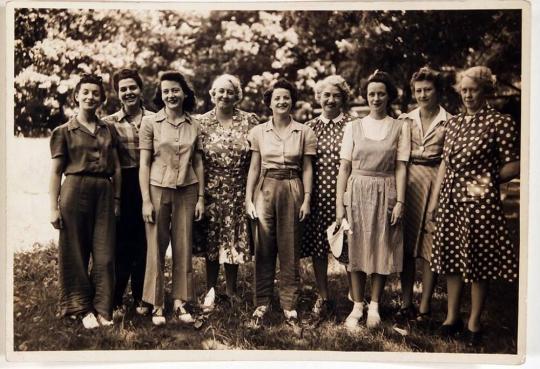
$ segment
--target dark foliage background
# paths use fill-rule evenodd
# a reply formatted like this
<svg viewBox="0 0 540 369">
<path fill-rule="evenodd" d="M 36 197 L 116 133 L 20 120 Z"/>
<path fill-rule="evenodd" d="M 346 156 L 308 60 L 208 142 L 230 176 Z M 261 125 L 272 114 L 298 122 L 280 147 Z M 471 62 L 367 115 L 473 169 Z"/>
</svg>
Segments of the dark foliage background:
<svg viewBox="0 0 540 369">
<path fill-rule="evenodd" d="M 124 67 L 138 68 L 146 82 L 144 93 L 146 101 L 150 101 L 155 89 L 158 70 L 178 69 L 188 76 L 198 96 L 198 112 L 204 112 L 212 106 L 207 92 L 214 77 L 225 72 L 238 75 L 245 87 L 245 96 L 241 108 L 264 116 L 268 114 L 261 100 L 263 90 L 279 75 L 294 80 L 301 92 L 297 119 L 304 120 L 311 117 L 316 106 L 312 89 L 316 81 L 332 73 L 342 74 L 353 87 L 356 97 L 362 81 L 376 69 L 385 70 L 393 76 L 402 93 L 395 106 L 396 111 L 406 111 L 413 102 L 408 85 L 411 74 L 421 66 L 428 65 L 443 71 L 447 84 L 443 104 L 454 114 L 459 108 L 459 99 L 451 87 L 457 70 L 479 64 L 488 65 L 498 77 L 498 88 L 493 102 L 498 108 L 510 113 L 519 121 L 521 85 L 521 10 L 418 11 L 213 11 L 205 13 L 147 10 L 16 9 L 15 18 L 15 134 L 27 136 L 47 136 L 52 128 L 64 122 L 75 108 L 70 94 L 81 72 L 97 72 L 108 82 L 115 70 Z M 120 107 L 111 86 L 102 114 L 112 113 Z M 352 107 L 361 113 L 365 102 L 358 96 Z"/>
</svg>

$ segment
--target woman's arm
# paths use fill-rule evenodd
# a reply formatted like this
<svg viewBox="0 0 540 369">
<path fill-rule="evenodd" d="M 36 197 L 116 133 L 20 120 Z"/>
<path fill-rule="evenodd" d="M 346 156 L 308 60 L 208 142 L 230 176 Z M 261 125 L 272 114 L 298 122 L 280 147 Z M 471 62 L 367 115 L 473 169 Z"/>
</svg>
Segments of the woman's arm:
<svg viewBox="0 0 540 369">
<path fill-rule="evenodd" d="M 397 224 L 401 219 L 403 215 L 404 211 L 404 202 L 406 189 L 407 167 L 407 163 L 403 161 L 397 161 L 395 170 L 396 184 L 397 198 L 397 202 L 392 211 L 391 219 L 390 223 L 393 225 Z"/>
<path fill-rule="evenodd" d="M 152 154 L 151 150 L 141 149 L 140 152 L 139 182 L 140 187 L 142 196 L 143 203 L 142 210 L 142 214 L 144 222 L 154 223 L 154 209 L 151 201 L 150 192 L 150 169 Z"/>
<path fill-rule="evenodd" d="M 246 197 L 245 202 L 246 212 L 250 219 L 257 219 L 257 214 L 252 199 L 256 183 L 259 177 L 261 168 L 261 159 L 260 152 L 256 151 L 252 151 L 250 165 L 247 178 L 246 191 Z"/>
<path fill-rule="evenodd" d="M 342 220 L 345 216 L 345 208 L 343 200 L 343 196 L 346 190 L 347 182 L 351 172 L 352 166 L 351 161 L 345 159 L 341 159 L 337 180 L 336 195 L 336 223 L 339 228 Z"/>
<path fill-rule="evenodd" d="M 304 199 L 300 209 L 299 216 L 299 220 L 302 221 L 310 214 L 310 203 L 312 188 L 313 175 L 312 156 L 308 155 L 304 155 L 303 158 L 302 181 L 304 189 Z"/>
<path fill-rule="evenodd" d="M 203 218 L 205 209 L 204 198 L 204 190 L 205 186 L 204 173 L 204 167 L 203 162 L 202 155 L 200 151 L 195 151 L 193 159 L 193 164 L 194 170 L 198 180 L 198 200 L 195 209 L 195 221 L 199 221 Z"/>
<path fill-rule="evenodd" d="M 519 176 L 520 172 L 520 162 L 518 161 L 514 161 L 504 164 L 500 170 L 500 182 L 503 183 L 507 182 Z"/>
<path fill-rule="evenodd" d="M 52 162 L 49 185 L 50 209 L 51 213 L 50 218 L 51 223 L 55 229 L 62 229 L 63 227 L 61 215 L 59 207 L 59 197 L 61 184 L 62 172 L 63 174 L 64 161 L 63 157 L 52 158 Z"/>
<path fill-rule="evenodd" d="M 439 196 L 441 187 L 443 182 L 446 170 L 446 165 L 443 159 L 440 165 L 437 174 L 435 181 L 432 188 L 426 212 L 424 224 L 424 228 L 426 232 L 431 233 L 435 232 L 435 226 L 433 222 L 433 216 L 436 209 L 438 205 Z"/>
<path fill-rule="evenodd" d="M 113 177 L 114 193 L 114 208 L 115 216 L 120 216 L 121 191 L 121 168 L 120 164 L 117 150 L 114 150 L 113 157 L 115 168 Z"/>
</svg>

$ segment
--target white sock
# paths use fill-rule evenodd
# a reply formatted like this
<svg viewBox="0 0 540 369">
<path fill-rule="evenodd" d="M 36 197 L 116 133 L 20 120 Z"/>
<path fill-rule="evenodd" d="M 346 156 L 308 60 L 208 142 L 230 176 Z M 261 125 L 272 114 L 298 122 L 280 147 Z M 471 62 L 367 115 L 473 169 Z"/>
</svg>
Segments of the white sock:
<svg viewBox="0 0 540 369">
<path fill-rule="evenodd" d="M 378 302 L 372 301 L 371 301 L 369 305 L 368 310 L 376 312 L 378 312 L 378 306 L 379 306 Z"/>
</svg>

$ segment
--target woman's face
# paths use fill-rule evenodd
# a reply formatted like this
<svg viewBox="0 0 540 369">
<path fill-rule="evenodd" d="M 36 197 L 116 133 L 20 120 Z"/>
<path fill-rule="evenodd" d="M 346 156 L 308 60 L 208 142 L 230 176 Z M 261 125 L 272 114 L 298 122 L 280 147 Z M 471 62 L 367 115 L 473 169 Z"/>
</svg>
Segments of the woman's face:
<svg viewBox="0 0 540 369">
<path fill-rule="evenodd" d="M 460 93 L 463 103 L 465 107 L 469 113 L 474 113 L 480 109 L 485 102 L 485 98 L 480 85 L 473 79 L 469 77 L 464 76 L 461 81 L 460 86 Z"/>
<path fill-rule="evenodd" d="M 271 109 L 274 114 L 289 114 L 292 108 L 292 100 L 291 95 L 289 90 L 281 88 L 276 88 L 278 89 L 274 89 L 271 97 L 270 106 Z"/>
<path fill-rule="evenodd" d="M 415 81 L 414 84 L 414 96 L 420 108 L 428 109 L 432 109 L 437 106 L 438 102 L 437 93 L 433 82 L 429 81 Z"/>
<path fill-rule="evenodd" d="M 378 113 L 382 113 L 386 114 L 386 112 L 388 101 L 388 95 L 386 89 L 386 84 L 379 82 L 370 82 L 367 87 L 367 96 L 368 104 L 370 108 L 371 112 Z"/>
<path fill-rule="evenodd" d="M 185 96 L 182 87 L 180 83 L 176 81 L 164 80 L 160 85 L 162 97 L 165 107 L 171 110 L 177 110 L 182 108 L 183 103 Z"/>
<path fill-rule="evenodd" d="M 320 92 L 320 100 L 319 102 L 325 115 L 334 117 L 340 114 L 343 105 L 343 98 L 342 94 L 340 90 L 337 86 L 329 85 L 325 85 Z"/>
<path fill-rule="evenodd" d="M 220 109 L 229 109 L 233 107 L 237 99 L 236 91 L 233 85 L 230 81 L 223 80 L 219 80 L 214 84 L 213 91 L 213 100 L 216 107 Z"/>
<path fill-rule="evenodd" d="M 136 106 L 140 106 L 141 90 L 135 80 L 131 78 L 127 78 L 125 79 L 121 79 L 118 83 L 118 95 L 121 102 L 124 107 L 128 108 Z"/>
<path fill-rule="evenodd" d="M 94 83 L 82 83 L 76 95 L 76 99 L 78 103 L 79 108 L 87 110 L 96 110 L 101 103 L 101 99 L 102 99 L 100 86 Z"/>
</svg>

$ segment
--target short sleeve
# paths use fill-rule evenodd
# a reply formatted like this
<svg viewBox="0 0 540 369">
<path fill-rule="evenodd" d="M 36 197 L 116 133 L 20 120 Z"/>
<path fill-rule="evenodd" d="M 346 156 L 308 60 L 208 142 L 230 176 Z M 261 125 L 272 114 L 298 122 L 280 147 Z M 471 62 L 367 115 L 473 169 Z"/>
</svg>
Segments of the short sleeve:
<svg viewBox="0 0 540 369">
<path fill-rule="evenodd" d="M 520 160 L 519 145 L 519 132 L 516 124 L 510 116 L 506 115 L 501 120 L 496 126 L 496 141 L 498 154 L 501 165 L 511 162 Z"/>
<path fill-rule="evenodd" d="M 107 126 L 111 136 L 112 146 L 114 148 L 118 147 L 118 132 L 115 126 L 112 122 L 102 119 L 102 120 Z"/>
<path fill-rule="evenodd" d="M 408 162 L 410 157 L 411 149 L 411 137 L 410 126 L 407 121 L 402 121 L 401 132 L 398 140 L 397 155 L 397 160 L 402 161 Z"/>
<path fill-rule="evenodd" d="M 352 121 L 347 124 L 344 129 L 344 132 L 341 147 L 340 154 L 340 158 L 345 160 L 352 161 L 353 145 L 354 145 L 353 138 L 353 132 L 352 125 L 354 121 Z"/>
<path fill-rule="evenodd" d="M 50 144 L 51 158 L 56 158 L 64 156 L 67 154 L 67 145 L 63 127 L 58 127 L 53 130 L 51 137 Z"/>
<path fill-rule="evenodd" d="M 139 134 L 139 149 L 144 150 L 153 150 L 153 123 L 151 119 L 147 119 L 143 118 L 140 129 Z"/>
<path fill-rule="evenodd" d="M 249 131 L 248 136 L 247 138 L 250 145 L 250 150 L 255 151 L 260 151 L 259 141 L 258 136 L 258 126 L 253 128 Z"/>
<path fill-rule="evenodd" d="M 313 130 L 310 128 L 306 126 L 305 128 L 304 145 L 303 155 L 316 155 L 317 145 L 317 139 Z"/>
</svg>

